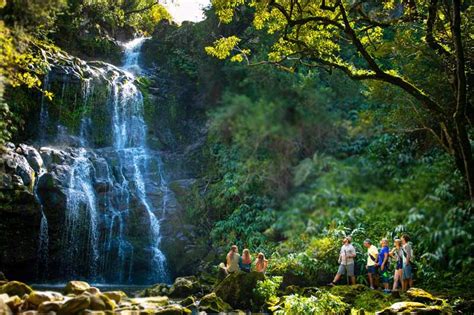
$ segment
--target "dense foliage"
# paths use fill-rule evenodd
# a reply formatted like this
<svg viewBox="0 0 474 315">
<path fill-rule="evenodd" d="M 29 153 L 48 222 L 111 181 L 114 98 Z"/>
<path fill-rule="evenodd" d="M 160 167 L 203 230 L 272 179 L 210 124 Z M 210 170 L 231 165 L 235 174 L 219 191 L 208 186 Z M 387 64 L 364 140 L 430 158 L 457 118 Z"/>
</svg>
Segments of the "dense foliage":
<svg viewBox="0 0 474 315">
<path fill-rule="evenodd" d="M 241 8 L 235 15 L 235 23 L 220 27 L 211 10 L 207 20 L 187 29 L 191 33 L 193 53 L 183 49 L 191 42 L 175 44 L 187 54 L 167 57 L 180 66 L 188 65 L 182 60 L 192 60 L 199 74 L 196 80 L 202 94 L 221 96 L 207 101 L 209 133 L 205 150 L 210 160 L 200 187 L 205 199 L 199 194 L 189 202 L 190 222 L 201 222 L 202 226 L 212 228 L 213 247 L 223 254 L 231 242 L 249 248 L 254 252 L 262 251 L 270 257 L 269 274 L 282 277 L 293 284 L 312 285 L 330 280 L 335 268 L 341 236 L 353 235 L 358 255 L 358 281 L 365 283 L 365 250 L 362 246 L 362 240 L 369 237 L 377 243 L 383 236 L 393 240 L 405 233 L 411 234 L 415 250 L 418 283 L 435 287 L 470 285 L 465 274 L 471 275 L 472 259 L 462 253 L 471 246 L 473 228 L 472 207 L 466 193 L 462 172 L 457 166 L 452 155 L 444 149 L 426 128 L 420 127 L 420 118 L 431 120 L 429 112 L 417 112 L 422 116 L 414 116 L 412 110 L 416 102 L 410 95 L 383 82 L 353 80 L 340 70 L 326 71 L 301 63 L 290 71 L 265 64 L 272 44 L 279 37 L 260 31 L 258 25 L 252 25 L 252 12 Z M 413 58 L 412 53 L 419 49 L 417 39 L 405 34 L 402 39 L 391 34 L 379 39 L 403 66 L 403 73 L 416 79 L 428 91 L 440 94 L 443 72 L 437 59 Z M 251 66 L 224 61 L 220 64 L 201 56 L 200 48 L 217 57 L 228 57 L 219 55 L 229 43 L 220 40 L 213 48 L 208 44 L 234 33 L 252 47 L 252 55 L 244 54 Z M 201 28 L 214 30 L 210 35 Z"/>
<path fill-rule="evenodd" d="M 472 143 L 471 102 L 457 101 L 462 90 L 467 90 L 466 101 L 471 99 L 467 86 L 453 89 L 448 79 L 461 73 L 471 74 L 472 50 L 472 5 L 460 5 L 459 34 L 451 33 L 445 6 L 441 5 L 432 13 L 427 1 L 406 2 L 419 4 L 416 19 L 412 9 L 403 9 L 397 1 L 362 1 L 361 7 L 348 10 L 348 1 L 327 1 L 334 10 L 312 5 L 315 1 L 216 1 L 203 22 L 179 26 L 157 21 L 168 16 L 159 5 L 147 0 L 123 1 L 82 1 L 50 0 L 50 6 L 41 6 L 39 1 L 11 0 L 2 11 L 6 24 L 0 24 L 0 74 L 11 87 L 20 84 L 41 89 L 42 68 L 30 47 L 37 40 L 52 42 L 64 49 L 82 56 L 112 60 L 118 56 L 115 40 L 136 31 L 154 36 L 145 57 L 160 66 L 151 70 L 163 77 L 175 77 L 178 81 L 163 102 L 169 111 L 169 119 L 178 124 L 184 112 L 180 106 L 184 99 L 193 99 L 207 122 L 207 137 L 203 146 L 204 162 L 195 186 L 182 202 L 186 209 L 187 223 L 199 226 L 199 242 L 223 257 L 231 244 L 247 247 L 254 253 L 263 251 L 270 260 L 268 281 L 260 284 L 256 293 L 265 301 L 271 300 L 280 284 L 314 285 L 327 282 L 335 271 L 341 237 L 352 234 L 357 252 L 358 282 L 364 282 L 365 251 L 361 242 L 368 237 L 376 242 L 385 236 L 392 240 L 404 233 L 412 235 L 417 267 L 416 281 L 430 287 L 472 287 L 474 221 L 471 200 L 466 190 L 470 170 L 459 166 L 462 161 L 468 166 Z M 274 303 L 275 312 L 323 312 L 329 309 L 343 312 L 348 305 L 325 292 L 311 298 L 294 294 Z M 0 143 L 8 138 L 18 124 L 4 103 L 0 108 Z M 456 44 L 458 36 L 464 45 L 466 69 L 460 70 Z M 295 16 L 284 16 L 292 5 L 302 9 L 291 11 Z M 461 121 L 451 118 L 460 111 L 464 112 Z M 429 106 L 442 107 L 442 114 L 435 113 Z M 365 16 L 370 8 L 377 8 L 373 16 Z M 13 112 L 20 116 L 23 108 L 13 108 Z M 430 48 L 430 34 L 437 49 Z M 177 91 L 183 95 L 178 100 L 172 93 Z M 434 15 L 431 28 L 427 18 Z M 354 80 L 368 78 L 376 81 Z"/>
</svg>

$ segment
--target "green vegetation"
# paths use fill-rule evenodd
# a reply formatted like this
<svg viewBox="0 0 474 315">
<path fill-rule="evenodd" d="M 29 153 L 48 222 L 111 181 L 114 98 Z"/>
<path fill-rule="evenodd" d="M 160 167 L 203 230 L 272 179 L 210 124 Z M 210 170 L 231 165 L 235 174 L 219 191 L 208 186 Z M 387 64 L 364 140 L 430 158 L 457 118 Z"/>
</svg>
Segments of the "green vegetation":
<svg viewBox="0 0 474 315">
<path fill-rule="evenodd" d="M 157 20 L 169 18 L 160 6 L 148 1 L 52 1 L 49 7 L 33 7 L 38 1 L 29 1 L 27 5 L 11 0 L 4 9 L 5 25 L 0 24 L 0 72 L 8 86 L 6 102 L 14 101 L 15 109 L 1 103 L 0 142 L 18 135 L 22 119 L 34 104 L 30 90 L 11 89 L 17 84 L 42 90 L 39 78 L 43 68 L 28 43 L 40 40 L 85 57 L 112 60 L 117 58 L 116 39 L 126 33 L 139 32 L 153 36 L 144 46 L 144 62 L 148 65 L 158 64 L 153 74 L 167 82 L 159 105 L 152 104 L 153 83 L 142 78 L 141 86 L 145 99 L 146 118 L 151 134 L 157 128 L 159 112 L 169 122 L 174 133 L 184 144 L 189 135 L 180 118 L 191 116 L 206 121 L 207 135 L 203 145 L 197 180 L 190 192 L 179 200 L 186 212 L 185 224 L 197 225 L 196 242 L 223 257 L 231 244 L 249 248 L 252 253 L 263 252 L 269 259 L 268 278 L 258 284 L 254 292 L 260 303 L 279 314 L 346 312 L 350 306 L 371 311 L 387 306 L 392 300 L 377 299 L 365 290 L 348 303 L 340 292 L 322 290 L 310 295 L 300 291 L 283 293 L 286 288 L 319 286 L 331 280 L 336 268 L 341 237 L 352 234 L 357 252 L 357 283 L 366 283 L 364 238 L 371 238 L 376 244 L 382 237 L 393 239 L 407 233 L 411 236 L 414 247 L 417 286 L 458 295 L 471 295 L 474 265 L 473 250 L 474 220 L 472 202 L 474 192 L 472 151 L 474 137 L 472 95 L 465 78 L 472 76 L 472 6 L 466 1 L 352 1 L 271 1 L 215 0 L 204 21 L 180 26 Z M 53 99 L 53 108 L 68 108 L 59 120 L 74 129 L 80 116 L 71 103 L 75 91 L 63 101 Z M 98 111 L 93 119 L 101 119 L 101 109 L 89 104 L 88 110 Z M 164 147 L 164 141 L 154 139 L 159 147 Z"/>
</svg>

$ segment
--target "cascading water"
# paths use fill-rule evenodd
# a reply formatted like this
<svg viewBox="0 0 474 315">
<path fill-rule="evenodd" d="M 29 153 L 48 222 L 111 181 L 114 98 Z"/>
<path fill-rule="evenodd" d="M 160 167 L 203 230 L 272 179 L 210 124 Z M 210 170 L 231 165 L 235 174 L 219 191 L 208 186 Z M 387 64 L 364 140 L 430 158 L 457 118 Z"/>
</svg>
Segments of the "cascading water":
<svg viewBox="0 0 474 315">
<path fill-rule="evenodd" d="M 118 68 L 105 63 L 94 63 L 92 68 L 86 65 L 92 74 L 88 79 L 81 79 L 82 114 L 76 135 L 70 135 L 67 128 L 58 125 L 57 138 L 68 139 L 75 138 L 77 148 L 69 148 L 73 156 L 66 193 L 66 210 L 64 216 L 64 224 L 61 228 L 60 253 L 59 267 L 62 279 L 78 278 L 96 282 L 132 283 L 137 281 L 134 273 L 143 272 L 147 276 L 140 276 L 140 282 L 153 283 L 170 281 L 166 263 L 166 258 L 160 248 L 161 239 L 160 221 L 173 197 L 167 183 L 163 168 L 163 164 L 158 153 L 149 149 L 146 142 L 147 128 L 144 118 L 144 103 L 143 96 L 135 83 L 135 76 L 142 73 L 139 63 L 140 50 L 145 38 L 137 38 L 124 45 L 125 50 L 123 67 Z M 109 116 L 111 139 L 109 145 L 102 146 L 95 144 L 92 135 L 99 126 L 93 120 L 94 113 L 89 112 L 90 103 L 94 101 L 94 86 L 97 81 L 108 86 L 109 96 L 105 106 Z M 47 109 L 42 102 L 42 109 L 40 115 L 40 123 L 44 128 L 49 118 Z M 160 192 L 160 201 L 149 199 L 149 187 L 156 187 Z M 151 178 L 149 169 L 152 165 L 157 170 L 155 178 Z M 67 75 L 74 74 L 74 69 L 62 69 Z M 74 96 L 74 106 L 76 106 L 76 96 Z M 64 89 L 60 94 L 64 97 Z M 44 143 L 45 136 L 40 139 Z M 137 224 L 141 230 L 137 230 Z"/>
<path fill-rule="evenodd" d="M 112 82 L 113 98 L 112 102 L 113 106 L 113 140 L 114 148 L 118 154 L 122 168 L 132 169 L 134 183 L 137 196 L 145 208 L 149 219 L 152 263 L 152 274 L 150 279 L 157 279 L 164 282 L 169 281 L 166 269 L 166 259 L 160 248 L 161 237 L 159 219 L 155 216 L 147 196 L 144 179 L 149 161 L 149 157 L 148 150 L 146 146 L 146 125 L 143 118 L 143 97 L 141 93 L 133 82 L 133 74 L 141 74 L 141 69 L 138 62 L 141 47 L 145 38 L 138 38 L 125 45 L 125 61 L 122 68 L 130 73 L 132 77 L 121 84 L 117 79 Z M 124 184 L 129 185 L 128 180 Z"/>
<path fill-rule="evenodd" d="M 44 211 L 44 209 L 40 199 L 38 195 L 37 186 L 38 181 L 37 180 L 34 190 L 34 194 L 36 199 L 40 205 L 41 217 L 40 226 L 40 230 L 38 244 L 38 254 L 37 277 L 40 279 L 46 279 L 48 275 L 49 253 L 49 234 L 48 221 Z M 44 170 L 41 166 L 38 176 L 39 179 L 43 174 Z"/>
</svg>

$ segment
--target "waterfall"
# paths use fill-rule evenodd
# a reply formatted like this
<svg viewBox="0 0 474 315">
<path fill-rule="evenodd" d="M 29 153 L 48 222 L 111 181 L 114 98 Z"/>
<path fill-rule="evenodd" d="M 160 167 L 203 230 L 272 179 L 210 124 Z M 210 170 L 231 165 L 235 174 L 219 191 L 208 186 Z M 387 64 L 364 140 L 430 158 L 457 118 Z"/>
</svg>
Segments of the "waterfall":
<svg viewBox="0 0 474 315">
<path fill-rule="evenodd" d="M 37 273 L 37 277 L 40 279 L 46 279 L 48 275 L 49 255 L 49 234 L 48 221 L 44 211 L 44 208 L 38 194 L 38 185 L 39 179 L 43 174 L 45 170 L 41 165 L 38 176 L 38 180 L 36 180 L 34 188 L 34 195 L 37 201 L 40 205 L 40 210 L 41 216 L 39 237 L 37 254 L 38 258 Z"/>
<path fill-rule="evenodd" d="M 61 232 L 59 260 L 59 266 L 62 279 L 78 278 L 96 282 L 104 281 L 117 283 L 136 282 L 136 273 L 146 273 L 137 281 L 149 283 L 170 282 L 170 278 L 165 256 L 161 249 L 161 218 L 165 215 L 169 204 L 173 197 L 168 185 L 162 162 L 158 152 L 149 149 L 147 145 L 147 128 L 144 117 L 144 99 L 135 82 L 136 76 L 143 74 L 139 64 L 141 47 L 146 38 L 138 38 L 124 44 L 124 59 L 122 67 L 117 68 L 109 64 L 98 62 L 83 65 L 90 74 L 85 80 L 81 75 L 81 92 L 74 96 L 73 107 L 82 106 L 82 115 L 75 131 L 59 126 L 56 137 L 61 146 L 73 137 L 77 147 L 67 147 L 68 152 L 73 156 L 65 191 L 66 197 L 66 208 L 64 216 L 64 225 L 60 227 Z M 105 111 L 110 122 L 110 143 L 98 145 L 94 143 L 93 135 L 98 125 L 94 122 L 91 107 L 94 102 L 94 87 L 96 83 L 105 84 L 108 89 L 108 98 L 100 108 Z M 44 128 L 48 122 L 47 109 L 41 101 L 40 125 Z M 157 187 L 161 194 L 159 201 L 150 199 L 149 194 L 150 187 Z M 69 67 L 65 67 L 60 69 L 68 76 L 75 75 L 77 71 Z M 149 167 L 159 170 L 153 179 L 150 175 Z M 60 97 L 65 98 L 64 85 L 63 81 Z M 41 134 L 41 142 L 45 139 Z"/>
<path fill-rule="evenodd" d="M 150 158 L 146 144 L 146 126 L 143 116 L 143 96 L 131 79 L 127 80 L 120 86 L 118 79 L 112 82 L 113 90 L 113 98 L 112 102 L 113 106 L 113 141 L 115 150 L 118 152 L 121 165 L 126 168 L 132 165 L 134 183 L 138 197 L 145 209 L 149 218 L 150 238 L 150 248 L 152 260 L 152 273 L 150 276 L 150 281 L 156 281 L 167 282 L 169 279 L 167 274 L 166 259 L 160 248 L 161 239 L 160 226 L 160 222 L 154 213 L 147 196 L 144 174 L 148 173 L 147 169 Z M 125 60 L 122 68 L 128 72 L 133 79 L 133 74 L 139 74 L 142 72 L 138 63 L 140 50 L 145 38 L 138 38 L 125 45 Z M 161 185 L 165 184 L 164 180 L 160 180 Z"/>
</svg>

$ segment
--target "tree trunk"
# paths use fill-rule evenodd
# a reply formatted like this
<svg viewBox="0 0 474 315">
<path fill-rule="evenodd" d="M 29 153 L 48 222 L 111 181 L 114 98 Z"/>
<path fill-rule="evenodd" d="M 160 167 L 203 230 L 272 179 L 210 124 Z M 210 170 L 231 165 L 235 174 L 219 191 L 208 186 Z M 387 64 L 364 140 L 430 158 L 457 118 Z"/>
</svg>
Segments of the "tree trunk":
<svg viewBox="0 0 474 315">
<path fill-rule="evenodd" d="M 466 128 L 466 121 L 455 121 L 455 134 L 453 136 L 455 143 L 454 157 L 457 166 L 463 176 L 465 180 L 467 191 L 471 199 L 474 200 L 474 164 L 470 142 Z"/>
<path fill-rule="evenodd" d="M 474 166 L 472 153 L 469 136 L 467 129 L 468 124 L 467 113 L 467 85 L 465 61 L 464 50 L 462 41 L 461 20 L 461 0 L 453 0 L 452 23 L 451 29 L 452 29 L 455 52 L 456 70 L 455 68 L 456 86 L 456 108 L 453 116 L 455 133 L 455 140 L 457 148 L 456 153 L 462 162 L 463 173 L 465 178 L 469 195 L 472 201 L 474 198 Z"/>
</svg>

